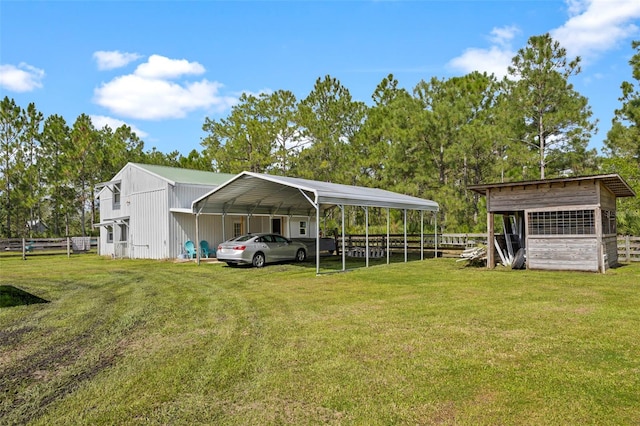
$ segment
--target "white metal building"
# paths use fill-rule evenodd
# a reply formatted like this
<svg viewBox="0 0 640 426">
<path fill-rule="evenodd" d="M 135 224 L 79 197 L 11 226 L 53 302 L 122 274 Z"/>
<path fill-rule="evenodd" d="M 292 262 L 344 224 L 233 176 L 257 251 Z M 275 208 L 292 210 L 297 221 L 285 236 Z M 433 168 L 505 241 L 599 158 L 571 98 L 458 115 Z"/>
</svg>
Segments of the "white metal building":
<svg viewBox="0 0 640 426">
<path fill-rule="evenodd" d="M 190 239 L 197 247 L 204 239 L 212 249 L 229 238 L 251 232 L 274 232 L 289 238 L 315 238 L 317 262 L 319 261 L 320 242 L 317 231 L 320 227 L 320 218 L 328 209 L 339 208 L 344 212 L 344 206 L 359 206 L 364 208 L 368 218 L 368 207 L 387 207 L 387 217 L 390 208 L 405 210 L 413 210 L 438 212 L 438 203 L 379 189 L 359 187 L 248 172 L 232 175 L 160 166 L 129 163 L 109 181 L 99 185 L 100 222 L 93 226 L 100 226 L 99 254 L 116 257 L 158 259 L 176 258 L 185 252 L 184 243 Z"/>
<path fill-rule="evenodd" d="M 100 227 L 99 254 L 117 257 L 159 259 L 175 258 L 183 252 L 184 243 L 190 239 L 195 239 L 195 223 L 191 214 L 180 213 L 179 210 L 190 206 L 192 201 L 232 177 L 234 175 L 220 174 L 145 164 L 129 163 L 109 181 L 99 185 L 100 189 L 97 195 L 100 208 L 100 223 L 93 225 Z M 213 238 L 216 227 L 212 217 L 210 231 L 204 235 L 202 239 Z"/>
</svg>

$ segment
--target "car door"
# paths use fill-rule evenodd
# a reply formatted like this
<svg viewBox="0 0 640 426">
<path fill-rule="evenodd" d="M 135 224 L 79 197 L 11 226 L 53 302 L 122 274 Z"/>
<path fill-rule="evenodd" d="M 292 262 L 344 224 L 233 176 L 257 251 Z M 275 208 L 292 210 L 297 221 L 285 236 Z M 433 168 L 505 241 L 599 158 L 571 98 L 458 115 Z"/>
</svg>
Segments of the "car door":
<svg viewBox="0 0 640 426">
<path fill-rule="evenodd" d="M 275 245 L 274 251 L 277 251 L 277 260 L 290 260 L 295 257 L 295 253 L 296 252 L 292 253 L 292 247 L 287 239 L 279 235 L 272 235 L 274 242 L 274 247 Z"/>
<path fill-rule="evenodd" d="M 277 259 L 277 246 L 270 235 L 264 235 L 256 239 L 257 246 L 255 251 L 262 251 L 265 255 L 267 262 L 271 262 Z"/>
</svg>

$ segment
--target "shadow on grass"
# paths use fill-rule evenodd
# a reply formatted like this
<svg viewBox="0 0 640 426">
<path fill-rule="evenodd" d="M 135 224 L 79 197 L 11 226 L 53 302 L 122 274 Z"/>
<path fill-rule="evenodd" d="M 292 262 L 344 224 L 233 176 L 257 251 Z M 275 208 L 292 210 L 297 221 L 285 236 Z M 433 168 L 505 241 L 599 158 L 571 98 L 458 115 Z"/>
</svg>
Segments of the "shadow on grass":
<svg viewBox="0 0 640 426">
<path fill-rule="evenodd" d="M 320 274 L 340 272 L 343 272 L 342 255 L 331 255 L 323 253 L 320 257 Z M 265 266 L 265 269 L 275 265 L 283 265 L 290 264 L 315 271 L 316 267 L 316 259 L 314 255 L 308 257 L 304 262 L 299 262 L 289 261 L 270 263 Z M 366 259 L 347 256 L 345 260 L 345 271 L 350 271 L 362 268 L 366 268 Z M 405 259 L 403 253 L 391 253 L 389 260 L 389 264 L 400 263 L 404 263 Z M 387 263 L 387 258 L 385 256 L 381 258 L 369 258 L 369 266 L 383 265 Z M 419 253 L 409 252 L 407 256 L 407 262 L 418 261 L 422 259 Z M 244 264 L 242 265 L 228 265 L 225 267 L 245 269 L 251 269 L 254 267 L 250 264 Z M 430 253 L 425 252 L 424 259 L 433 259 L 434 256 L 433 251 Z"/>
<path fill-rule="evenodd" d="M 48 301 L 10 285 L 0 285 L 0 308 L 43 303 L 50 303 Z"/>
</svg>

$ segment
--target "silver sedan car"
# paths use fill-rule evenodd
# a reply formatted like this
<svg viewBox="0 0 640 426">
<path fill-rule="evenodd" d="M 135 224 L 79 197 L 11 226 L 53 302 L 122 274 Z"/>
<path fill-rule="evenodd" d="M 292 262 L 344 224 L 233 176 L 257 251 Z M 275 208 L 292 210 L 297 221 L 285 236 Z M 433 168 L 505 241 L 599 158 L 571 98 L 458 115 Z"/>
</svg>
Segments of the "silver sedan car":
<svg viewBox="0 0 640 426">
<path fill-rule="evenodd" d="M 218 260 L 226 262 L 229 266 L 233 266 L 241 264 L 250 264 L 256 267 L 262 267 L 267 263 L 294 260 L 300 262 L 306 260 L 307 248 L 305 244 L 298 242 L 292 241 L 280 235 L 274 234 L 249 234 L 237 237 L 222 243 L 217 247 L 216 256 Z"/>
</svg>

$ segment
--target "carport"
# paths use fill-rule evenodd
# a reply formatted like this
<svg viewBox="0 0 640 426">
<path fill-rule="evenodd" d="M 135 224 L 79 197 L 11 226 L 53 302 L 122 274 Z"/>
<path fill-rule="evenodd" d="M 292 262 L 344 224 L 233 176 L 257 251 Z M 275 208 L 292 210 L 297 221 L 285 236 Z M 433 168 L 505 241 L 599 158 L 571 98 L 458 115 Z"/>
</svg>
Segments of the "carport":
<svg viewBox="0 0 640 426">
<path fill-rule="evenodd" d="M 341 209 L 341 219 L 342 235 L 345 236 L 345 205 L 364 208 L 366 225 L 366 266 L 369 267 L 369 208 L 385 208 L 387 213 L 387 234 L 390 228 L 390 209 L 403 210 L 405 263 L 407 259 L 407 210 L 420 211 L 421 249 L 421 260 L 424 255 L 424 212 L 430 212 L 434 214 L 436 250 L 437 254 L 437 213 L 440 206 L 436 202 L 380 189 L 346 185 L 295 178 L 248 172 L 243 172 L 192 202 L 192 212 L 196 218 L 196 233 L 198 233 L 199 216 L 204 214 L 213 215 L 273 216 L 277 214 L 290 216 L 294 215 L 315 216 L 316 226 L 316 273 L 320 274 L 320 219 L 326 211 L 336 208 Z M 346 270 L 346 260 L 345 239 L 342 238 L 342 271 Z M 387 263 L 389 263 L 389 239 L 387 235 Z"/>
</svg>

